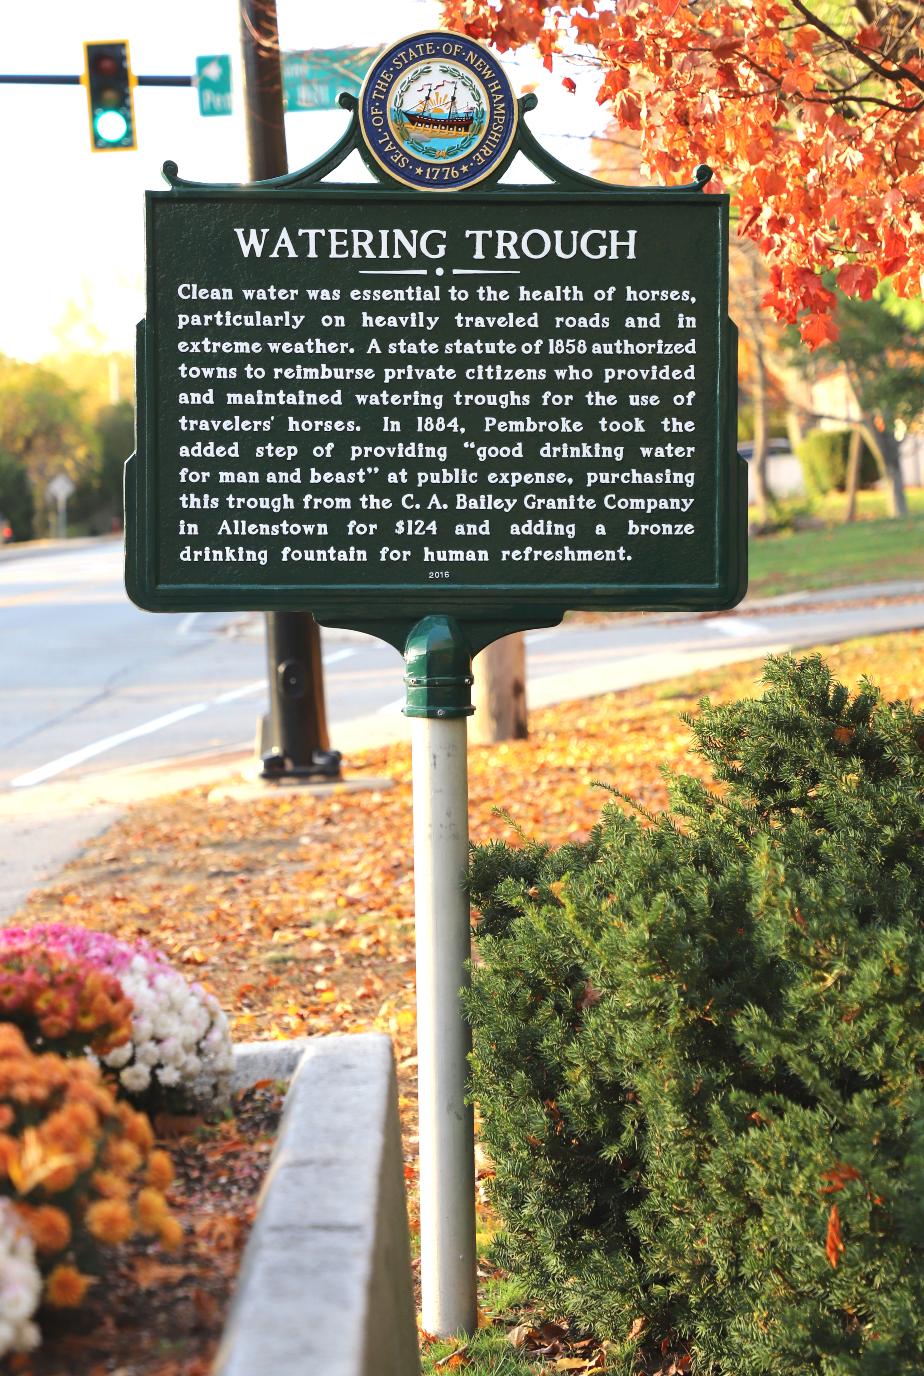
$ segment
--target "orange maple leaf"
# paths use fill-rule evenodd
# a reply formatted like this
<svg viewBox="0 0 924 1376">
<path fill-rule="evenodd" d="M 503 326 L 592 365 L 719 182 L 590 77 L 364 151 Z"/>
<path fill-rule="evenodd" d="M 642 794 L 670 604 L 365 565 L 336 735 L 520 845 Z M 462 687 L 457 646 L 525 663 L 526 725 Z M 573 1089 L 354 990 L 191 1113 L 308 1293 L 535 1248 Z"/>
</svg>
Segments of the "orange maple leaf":
<svg viewBox="0 0 924 1376">
<path fill-rule="evenodd" d="M 839 332 L 832 318 L 828 315 L 812 315 L 807 317 L 800 322 L 800 336 L 812 351 L 826 342 L 836 340 Z"/>
</svg>

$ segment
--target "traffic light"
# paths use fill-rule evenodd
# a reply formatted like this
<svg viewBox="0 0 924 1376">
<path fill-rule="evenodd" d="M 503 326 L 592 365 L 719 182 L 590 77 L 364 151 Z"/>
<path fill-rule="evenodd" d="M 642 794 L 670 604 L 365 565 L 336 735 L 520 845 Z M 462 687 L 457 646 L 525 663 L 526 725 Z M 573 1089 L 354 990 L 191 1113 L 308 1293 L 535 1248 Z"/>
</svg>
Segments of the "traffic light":
<svg viewBox="0 0 924 1376">
<path fill-rule="evenodd" d="M 89 107 L 91 147 L 94 152 L 136 148 L 136 142 L 133 103 L 133 79 L 130 67 L 128 43 L 124 42 L 85 42 L 85 73 L 84 80 L 87 90 Z"/>
</svg>

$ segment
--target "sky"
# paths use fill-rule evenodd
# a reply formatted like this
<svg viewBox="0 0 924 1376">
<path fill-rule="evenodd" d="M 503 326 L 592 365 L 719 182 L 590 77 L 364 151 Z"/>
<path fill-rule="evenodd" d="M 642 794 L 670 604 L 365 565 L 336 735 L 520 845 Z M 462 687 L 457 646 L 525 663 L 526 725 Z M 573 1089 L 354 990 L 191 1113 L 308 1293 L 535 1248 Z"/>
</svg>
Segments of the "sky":
<svg viewBox="0 0 924 1376">
<path fill-rule="evenodd" d="M 136 322 L 144 313 L 143 190 L 165 188 L 160 169 L 166 160 L 176 161 L 182 176 L 205 181 L 245 180 L 244 128 L 237 116 L 202 118 L 194 88 L 135 89 L 136 152 L 91 153 L 84 88 L 0 84 L 0 125 L 4 130 L 5 204 L 0 229 L 0 353 L 31 361 L 70 346 L 131 353 Z M 30 4 L 6 7 L 0 69 L 5 73 L 79 73 L 83 67 L 83 42 L 128 40 L 135 74 L 193 74 L 196 56 L 235 52 L 237 41 L 237 0 L 30 0 Z M 412 33 L 440 25 L 434 0 L 355 0 L 321 4 L 318 0 L 277 0 L 281 47 L 288 51 L 351 45 L 384 47 Z M 528 120 L 535 134 L 561 160 L 588 171 L 589 135 L 602 129 L 603 119 L 594 100 L 594 78 L 561 63 L 549 77 L 533 57 L 507 54 L 503 60 L 515 92 L 535 88 L 540 104 Z M 339 111 L 295 112 L 286 117 L 289 168 L 294 170 L 316 159 L 337 140 L 349 117 Z M 566 74 L 578 80 L 578 94 L 570 96 L 560 84 Z M 348 180 L 368 179 L 361 163 L 345 172 Z"/>
</svg>

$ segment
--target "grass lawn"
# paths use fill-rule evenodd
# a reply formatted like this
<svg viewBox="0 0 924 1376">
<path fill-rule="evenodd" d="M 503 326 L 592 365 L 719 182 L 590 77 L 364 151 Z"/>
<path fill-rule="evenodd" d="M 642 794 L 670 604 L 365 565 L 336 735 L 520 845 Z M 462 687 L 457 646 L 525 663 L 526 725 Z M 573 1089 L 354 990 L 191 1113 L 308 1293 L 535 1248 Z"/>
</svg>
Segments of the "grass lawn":
<svg viewBox="0 0 924 1376">
<path fill-rule="evenodd" d="M 859 520 L 849 525 L 843 524 L 844 497 L 837 493 L 820 503 L 815 516 L 826 523 L 823 527 L 754 538 L 749 543 L 750 596 L 770 597 L 796 591 L 825 589 L 838 586 L 905 579 L 924 579 L 924 489 L 912 489 L 907 493 L 911 515 L 905 522 L 886 519 L 884 494 L 875 491 L 860 493 Z"/>
</svg>

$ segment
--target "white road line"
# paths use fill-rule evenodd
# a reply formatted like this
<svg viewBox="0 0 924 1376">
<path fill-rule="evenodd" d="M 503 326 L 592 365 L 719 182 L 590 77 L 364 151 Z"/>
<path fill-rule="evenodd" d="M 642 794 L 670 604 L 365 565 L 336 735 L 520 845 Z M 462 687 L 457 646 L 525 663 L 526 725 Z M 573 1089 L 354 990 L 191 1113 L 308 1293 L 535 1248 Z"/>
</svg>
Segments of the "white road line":
<svg viewBox="0 0 924 1376">
<path fill-rule="evenodd" d="M 197 611 L 189 613 L 184 616 L 177 629 L 177 636 L 188 636 L 195 622 L 202 613 Z"/>
<path fill-rule="evenodd" d="M 711 629 L 719 633 L 732 638 L 747 638 L 768 633 L 766 626 L 756 620 L 740 616 L 734 617 L 709 619 L 705 624 Z"/>
<path fill-rule="evenodd" d="M 267 681 L 265 677 L 245 685 L 237 689 L 226 692 L 212 699 L 210 705 L 219 705 L 231 702 L 251 695 L 261 690 L 267 690 Z"/>
<path fill-rule="evenodd" d="M 359 652 L 354 648 L 345 648 L 340 650 L 332 652 L 323 656 L 322 661 L 323 666 L 326 667 L 354 656 Z"/>
<path fill-rule="evenodd" d="M 384 705 L 377 709 L 377 715 L 393 715 L 399 709 L 405 707 L 406 697 L 403 696 Z"/>
<path fill-rule="evenodd" d="M 14 788 L 29 787 L 42 782 L 83 762 L 133 739 L 150 734 L 182 720 L 205 711 L 211 703 L 201 702 L 164 715 L 132 729 L 107 737 L 66 755 L 12 780 L 10 786 Z"/>
<path fill-rule="evenodd" d="M 11 788 L 30 787 L 43 782 L 88 760 L 130 741 L 156 732 L 185 719 L 202 713 L 214 706 L 223 705 L 266 689 L 266 679 L 257 680 L 204 701 L 179 709 L 127 730 L 101 739 L 13 779 L 10 783 Z M 345 648 L 323 657 L 324 666 L 342 661 L 359 653 L 353 648 Z"/>
</svg>

